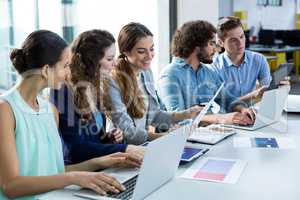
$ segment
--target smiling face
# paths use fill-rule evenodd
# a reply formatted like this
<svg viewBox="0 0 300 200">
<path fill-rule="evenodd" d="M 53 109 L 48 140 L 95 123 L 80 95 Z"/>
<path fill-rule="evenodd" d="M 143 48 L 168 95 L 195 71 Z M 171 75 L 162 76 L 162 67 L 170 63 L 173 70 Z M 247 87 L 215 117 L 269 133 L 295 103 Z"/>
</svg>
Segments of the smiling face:
<svg viewBox="0 0 300 200">
<path fill-rule="evenodd" d="M 226 32 L 226 34 L 224 38 L 220 40 L 220 44 L 224 47 L 226 52 L 230 55 L 234 55 L 235 56 L 239 55 L 243 55 L 245 50 L 245 35 L 243 30 L 242 27 L 237 27 Z"/>
<path fill-rule="evenodd" d="M 140 39 L 138 41 L 134 46 L 129 52 L 124 52 L 124 53 L 127 57 L 129 62 L 135 66 L 140 69 L 149 69 L 150 67 L 150 65 L 155 53 L 154 52 L 154 48 L 153 37 L 151 36 L 145 36 L 147 37 L 143 37 Z"/>
<path fill-rule="evenodd" d="M 100 61 L 101 71 L 105 73 L 110 73 L 114 66 L 115 66 L 115 63 L 116 59 L 115 61 L 116 50 L 115 43 L 111 44 L 108 48 L 106 48 L 104 55 L 104 56 Z"/>
</svg>

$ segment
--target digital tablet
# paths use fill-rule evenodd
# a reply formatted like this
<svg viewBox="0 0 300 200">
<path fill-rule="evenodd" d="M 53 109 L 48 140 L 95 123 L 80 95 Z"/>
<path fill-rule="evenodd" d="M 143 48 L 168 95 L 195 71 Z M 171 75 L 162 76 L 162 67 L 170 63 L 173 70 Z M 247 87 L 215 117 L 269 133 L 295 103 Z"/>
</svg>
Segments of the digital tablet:
<svg viewBox="0 0 300 200">
<path fill-rule="evenodd" d="M 280 64 L 278 68 L 272 74 L 272 80 L 268 89 L 269 90 L 278 88 L 280 81 L 284 80 L 291 72 L 294 66 L 294 64 L 292 63 L 283 63 L 285 64 Z"/>
<path fill-rule="evenodd" d="M 206 153 L 209 149 L 205 148 L 198 148 L 192 147 L 186 146 L 188 147 L 185 147 L 181 157 L 181 161 L 184 162 L 189 162 L 197 158 Z"/>
</svg>

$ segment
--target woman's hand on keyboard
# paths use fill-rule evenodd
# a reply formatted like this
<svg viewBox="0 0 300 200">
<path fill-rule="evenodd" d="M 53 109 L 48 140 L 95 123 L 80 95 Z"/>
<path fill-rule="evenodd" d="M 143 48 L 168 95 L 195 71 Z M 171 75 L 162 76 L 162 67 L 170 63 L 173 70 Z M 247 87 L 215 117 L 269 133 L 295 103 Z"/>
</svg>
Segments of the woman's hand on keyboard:
<svg viewBox="0 0 300 200">
<path fill-rule="evenodd" d="M 139 157 L 139 158 L 142 162 L 145 152 L 145 147 L 143 146 L 132 145 L 128 145 L 126 149 L 125 153 L 133 154 Z"/>
<path fill-rule="evenodd" d="M 69 172 L 69 176 L 71 180 L 72 184 L 78 185 L 84 188 L 92 189 L 93 190 L 101 195 L 107 195 L 108 192 L 117 193 L 118 193 L 125 190 L 125 187 L 115 179 L 115 178 L 100 172 Z"/>
</svg>

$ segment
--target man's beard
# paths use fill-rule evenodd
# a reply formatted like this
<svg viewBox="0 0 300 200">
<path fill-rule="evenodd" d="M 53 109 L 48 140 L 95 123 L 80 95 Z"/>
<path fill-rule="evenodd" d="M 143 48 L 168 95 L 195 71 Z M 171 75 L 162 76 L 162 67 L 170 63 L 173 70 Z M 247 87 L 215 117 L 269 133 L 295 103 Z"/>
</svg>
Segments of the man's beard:
<svg viewBox="0 0 300 200">
<path fill-rule="evenodd" d="M 197 54 L 197 57 L 200 62 L 206 64 L 211 64 L 213 62 L 212 58 L 207 54 L 209 53 L 206 53 L 204 49 L 200 50 L 199 50 Z"/>
</svg>

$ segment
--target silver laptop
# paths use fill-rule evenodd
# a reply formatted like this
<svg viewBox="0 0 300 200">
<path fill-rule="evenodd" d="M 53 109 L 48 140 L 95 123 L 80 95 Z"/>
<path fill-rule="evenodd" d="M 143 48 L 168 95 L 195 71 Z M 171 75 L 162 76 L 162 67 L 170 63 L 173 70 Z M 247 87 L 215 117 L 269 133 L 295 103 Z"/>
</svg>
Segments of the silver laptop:
<svg viewBox="0 0 300 200">
<path fill-rule="evenodd" d="M 160 187 L 174 177 L 176 172 L 178 168 L 179 162 L 186 142 L 188 131 L 191 129 L 187 126 L 182 126 L 169 134 L 154 141 L 148 144 L 142 165 L 139 171 L 132 169 L 110 169 L 102 171 L 111 175 L 116 178 L 125 185 L 126 189 L 123 193 L 108 195 L 112 199 L 131 199 L 138 200 L 143 199 L 152 192 Z M 92 191 L 87 189 L 83 189 L 73 194 L 77 196 L 90 199 L 104 199 L 104 198 Z"/>
<path fill-rule="evenodd" d="M 200 122 L 211 106 L 213 105 L 214 101 L 219 94 L 223 88 L 225 83 L 223 82 L 219 87 L 215 94 L 214 95 L 210 100 L 209 102 L 205 104 L 205 106 L 201 111 L 195 118 L 192 122 L 191 124 L 191 128 L 192 128 L 190 132 L 191 133 L 197 128 L 198 128 Z"/>
<path fill-rule="evenodd" d="M 267 91 L 264 92 L 261 102 L 260 101 L 259 106 L 256 111 L 256 117 L 255 121 L 253 125 L 246 126 L 240 125 L 225 125 L 223 126 L 227 126 L 240 129 L 249 130 L 255 130 L 280 121 L 280 120 L 285 103 L 289 93 L 290 87 L 286 86 L 287 87 L 282 87 L 280 88 Z"/>
<path fill-rule="evenodd" d="M 284 108 L 285 111 L 288 112 L 296 113 L 300 113 L 300 95 L 288 95 L 288 96 L 285 107 Z"/>
<path fill-rule="evenodd" d="M 73 195 L 84 198 L 91 199 L 131 199 L 138 200 L 143 199 L 148 195 L 156 190 L 175 176 L 187 138 L 200 122 L 212 103 L 223 87 L 224 82 L 210 101 L 189 124 L 182 126 L 166 135 L 149 143 L 147 147 L 142 165 L 140 170 L 134 169 L 111 169 L 103 170 L 103 172 L 114 177 L 126 187 L 125 191 L 118 194 L 112 194 L 107 197 L 100 196 L 93 191 L 92 190 L 84 189 L 74 193 Z"/>
<path fill-rule="evenodd" d="M 218 89 L 215 94 L 206 105 L 203 109 L 202 115 L 200 114 L 198 115 L 192 123 L 193 125 L 192 124 L 193 129 L 191 131 L 191 135 L 187 138 L 188 141 L 204 143 L 209 144 L 215 144 L 228 137 L 236 133 L 233 129 L 229 128 L 223 128 L 218 125 L 213 125 L 206 127 L 198 127 L 200 121 L 207 112 L 209 108 L 213 105 L 215 98 L 217 97 L 224 86 L 224 82 L 223 82 Z"/>
</svg>

